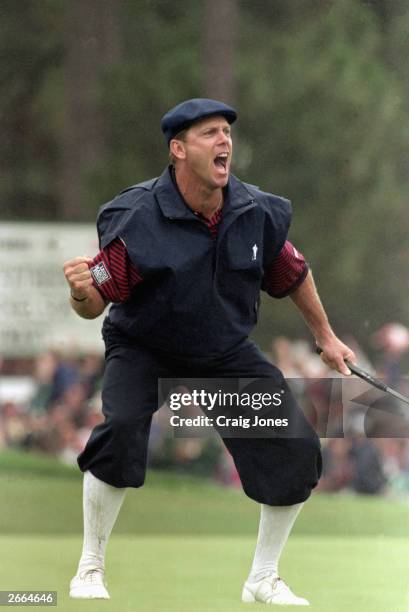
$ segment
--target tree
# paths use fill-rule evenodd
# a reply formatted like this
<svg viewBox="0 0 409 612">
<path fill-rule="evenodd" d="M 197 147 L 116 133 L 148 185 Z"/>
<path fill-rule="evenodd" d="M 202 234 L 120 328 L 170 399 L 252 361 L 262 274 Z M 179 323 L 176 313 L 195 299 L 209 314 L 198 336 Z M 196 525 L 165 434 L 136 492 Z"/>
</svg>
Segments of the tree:
<svg viewBox="0 0 409 612">
<path fill-rule="evenodd" d="M 2 95 L 0 101 L 0 123 L 2 136 L 0 140 L 0 205 L 1 215 L 3 219 L 22 218 L 27 219 L 54 218 L 56 209 L 55 178 L 57 167 L 57 149 L 49 100 L 52 87 L 48 87 L 61 66 L 62 49 L 59 39 L 62 12 L 60 3 L 44 0 L 40 3 L 33 0 L 22 2 L 3 0 L 0 9 L 0 72 Z"/>
<path fill-rule="evenodd" d="M 64 30 L 65 36 L 65 51 L 63 67 L 65 88 L 64 103 L 65 114 L 62 133 L 62 146 L 60 196 L 60 218 L 74 220 L 89 219 L 87 202 L 88 198 L 87 180 L 90 174 L 101 168 L 106 158 L 105 123 L 101 105 L 101 78 L 107 67 L 120 63 L 121 53 L 119 15 L 120 3 L 116 0 L 103 0 L 97 3 L 93 0 L 71 0 L 66 5 Z"/>
<path fill-rule="evenodd" d="M 237 9 L 236 0 L 206 0 L 203 36 L 203 51 L 204 83 L 203 88 L 205 97 L 218 99 L 230 104 L 234 104 L 235 97 L 234 68 L 234 56 L 236 17 Z"/>
</svg>

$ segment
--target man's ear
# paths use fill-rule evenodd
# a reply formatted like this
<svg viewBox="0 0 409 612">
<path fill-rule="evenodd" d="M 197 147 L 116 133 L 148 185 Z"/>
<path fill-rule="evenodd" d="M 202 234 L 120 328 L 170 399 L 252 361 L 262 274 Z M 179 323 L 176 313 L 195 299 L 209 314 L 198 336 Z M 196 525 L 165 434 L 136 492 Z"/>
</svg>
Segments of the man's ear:
<svg viewBox="0 0 409 612">
<path fill-rule="evenodd" d="M 186 158 L 186 152 L 184 142 L 181 140 L 176 139 L 172 139 L 170 142 L 170 153 L 177 159 L 182 160 Z"/>
</svg>

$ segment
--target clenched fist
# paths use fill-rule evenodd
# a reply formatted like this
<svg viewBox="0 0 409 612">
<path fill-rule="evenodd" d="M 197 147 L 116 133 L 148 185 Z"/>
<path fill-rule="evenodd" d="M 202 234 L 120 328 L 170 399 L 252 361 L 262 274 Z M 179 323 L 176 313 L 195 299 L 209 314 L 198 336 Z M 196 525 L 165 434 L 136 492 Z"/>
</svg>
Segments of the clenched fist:
<svg viewBox="0 0 409 612">
<path fill-rule="evenodd" d="M 92 278 L 88 263 L 93 262 L 92 258 L 85 256 L 81 256 L 65 262 L 63 268 L 65 277 L 70 287 L 71 292 L 71 296 L 79 300 L 88 297 L 89 290 L 92 286 Z"/>
</svg>

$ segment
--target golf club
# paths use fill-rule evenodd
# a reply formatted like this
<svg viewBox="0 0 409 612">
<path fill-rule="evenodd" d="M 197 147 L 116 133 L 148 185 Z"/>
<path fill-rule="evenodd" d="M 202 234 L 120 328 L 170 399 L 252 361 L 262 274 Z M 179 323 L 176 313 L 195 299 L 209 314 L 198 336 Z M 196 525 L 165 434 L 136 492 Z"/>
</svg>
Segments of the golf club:
<svg viewBox="0 0 409 612">
<path fill-rule="evenodd" d="M 382 381 L 374 377 L 370 374 L 355 364 L 350 362 L 349 360 L 345 360 L 347 367 L 357 376 L 364 380 L 371 385 L 393 396 L 397 399 L 409 405 L 409 398 L 401 394 L 387 385 Z M 320 354 L 324 351 L 319 347 L 317 347 L 317 353 Z"/>
</svg>

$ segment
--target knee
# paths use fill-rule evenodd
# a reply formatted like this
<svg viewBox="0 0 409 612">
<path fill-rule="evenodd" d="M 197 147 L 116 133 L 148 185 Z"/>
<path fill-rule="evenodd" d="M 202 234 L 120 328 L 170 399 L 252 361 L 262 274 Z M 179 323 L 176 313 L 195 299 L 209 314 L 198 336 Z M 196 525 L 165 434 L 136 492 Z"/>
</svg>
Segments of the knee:
<svg viewBox="0 0 409 612">
<path fill-rule="evenodd" d="M 300 446 L 302 450 L 307 455 L 311 455 L 313 456 L 321 453 L 321 448 L 320 439 L 315 435 L 307 438 L 300 438 L 299 440 Z"/>
<path fill-rule="evenodd" d="M 134 435 L 140 432 L 146 433 L 149 429 L 151 420 L 151 415 L 136 415 L 130 414 L 112 413 L 107 420 L 106 423 L 114 432 L 120 432 L 127 433 L 130 435 Z"/>
</svg>

